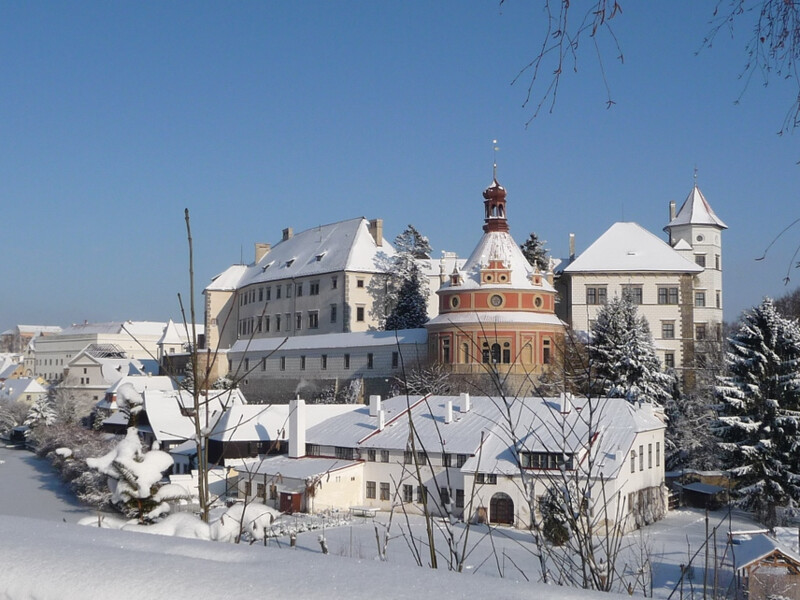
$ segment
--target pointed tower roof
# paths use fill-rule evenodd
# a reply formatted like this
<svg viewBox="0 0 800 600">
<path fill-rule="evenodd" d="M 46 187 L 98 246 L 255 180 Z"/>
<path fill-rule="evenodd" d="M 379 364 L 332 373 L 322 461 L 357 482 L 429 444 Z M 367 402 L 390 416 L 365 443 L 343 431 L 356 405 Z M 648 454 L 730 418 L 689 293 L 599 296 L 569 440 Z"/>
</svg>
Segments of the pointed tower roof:
<svg viewBox="0 0 800 600">
<path fill-rule="evenodd" d="M 664 227 L 664 231 L 668 231 L 671 227 L 683 225 L 711 225 L 716 226 L 722 229 L 727 229 L 727 225 L 720 219 L 717 216 L 695 183 L 692 190 L 683 204 L 675 217 Z"/>
</svg>

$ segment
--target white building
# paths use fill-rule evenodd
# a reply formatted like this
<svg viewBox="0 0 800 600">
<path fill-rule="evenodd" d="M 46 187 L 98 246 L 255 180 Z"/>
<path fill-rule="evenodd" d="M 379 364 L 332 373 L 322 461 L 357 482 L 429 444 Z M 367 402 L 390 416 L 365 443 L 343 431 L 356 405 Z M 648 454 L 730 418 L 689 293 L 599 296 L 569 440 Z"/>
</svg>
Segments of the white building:
<svg viewBox="0 0 800 600">
<path fill-rule="evenodd" d="M 257 460 L 240 469 L 239 493 L 277 507 L 305 510 L 356 506 L 386 511 L 401 503 L 405 511 L 420 513 L 424 502 L 431 513 L 529 527 L 537 499 L 551 486 L 559 485 L 563 472 L 590 483 L 589 509 L 599 516 L 615 515 L 627 529 L 659 517 L 667 510 L 664 492 L 664 421 L 653 405 L 634 406 L 622 399 L 588 400 L 568 398 L 518 398 L 505 405 L 499 398 L 462 396 L 454 397 L 396 397 L 383 401 L 371 396 L 369 406 L 361 406 L 309 427 L 306 422 L 306 408 L 302 399 L 291 402 L 288 455 Z M 303 490 L 297 483 L 305 478 Z M 409 433 L 412 421 L 415 435 Z"/>
<path fill-rule="evenodd" d="M 571 259 L 561 264 L 558 285 L 561 297 L 558 309 L 561 317 L 568 321 L 575 332 L 589 331 L 598 313 L 609 299 L 626 295 L 638 305 L 638 311 L 649 323 L 659 357 L 665 366 L 683 371 L 685 381 L 695 368 L 702 367 L 702 350 L 696 342 L 720 340 L 723 319 L 721 233 L 726 226 L 714 213 L 696 184 L 676 215 L 675 204 L 670 204 L 670 222 L 664 229 L 669 232 L 669 245 L 633 222 L 619 222 L 614 224 L 582 253 L 576 257 L 571 247 Z"/>
</svg>

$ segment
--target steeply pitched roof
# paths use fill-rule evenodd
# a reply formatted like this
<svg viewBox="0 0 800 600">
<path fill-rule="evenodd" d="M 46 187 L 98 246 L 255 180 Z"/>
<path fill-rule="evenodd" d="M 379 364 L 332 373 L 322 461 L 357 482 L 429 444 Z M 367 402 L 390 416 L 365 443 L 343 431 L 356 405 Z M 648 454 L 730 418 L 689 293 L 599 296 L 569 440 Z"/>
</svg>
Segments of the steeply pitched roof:
<svg viewBox="0 0 800 600">
<path fill-rule="evenodd" d="M 676 215 L 664 229 L 665 231 L 674 226 L 691 224 L 694 225 L 713 225 L 727 230 L 727 225 L 720 219 L 717 216 L 695 183 L 692 190 Z"/>
<path fill-rule="evenodd" d="M 365 272 L 369 273 L 386 272 L 390 267 L 389 259 L 395 254 L 394 248 L 385 239 L 379 247 L 370 233 L 368 220 L 362 217 L 320 226 L 295 234 L 291 238 L 280 241 L 256 263 L 247 266 L 234 265 L 216 277 L 205 290 L 233 290 L 252 284 L 343 271 Z"/>
<path fill-rule="evenodd" d="M 564 269 L 564 273 L 593 272 L 663 272 L 696 273 L 702 272 L 703 268 L 684 257 L 660 239 L 634 222 L 616 222 L 570 264 Z"/>
</svg>

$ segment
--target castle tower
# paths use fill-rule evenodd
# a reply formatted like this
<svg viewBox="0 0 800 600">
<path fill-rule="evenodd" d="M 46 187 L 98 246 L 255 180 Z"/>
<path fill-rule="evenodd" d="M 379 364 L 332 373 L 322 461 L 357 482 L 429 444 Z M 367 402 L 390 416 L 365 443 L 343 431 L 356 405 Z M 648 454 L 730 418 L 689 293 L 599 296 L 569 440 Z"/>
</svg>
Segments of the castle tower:
<svg viewBox="0 0 800 600">
<path fill-rule="evenodd" d="M 543 371 L 554 362 L 556 347 L 563 337 L 564 325 L 555 315 L 555 290 L 552 285 L 552 273 L 541 273 L 529 264 L 509 232 L 506 208 L 506 191 L 494 176 L 490 186 L 483 192 L 484 204 L 483 234 L 474 250 L 461 269 L 453 269 L 437 293 L 439 297 L 439 315 L 427 323 L 430 358 L 448 366 L 456 373 L 485 373 L 488 363 L 502 372 L 534 373 Z"/>
</svg>

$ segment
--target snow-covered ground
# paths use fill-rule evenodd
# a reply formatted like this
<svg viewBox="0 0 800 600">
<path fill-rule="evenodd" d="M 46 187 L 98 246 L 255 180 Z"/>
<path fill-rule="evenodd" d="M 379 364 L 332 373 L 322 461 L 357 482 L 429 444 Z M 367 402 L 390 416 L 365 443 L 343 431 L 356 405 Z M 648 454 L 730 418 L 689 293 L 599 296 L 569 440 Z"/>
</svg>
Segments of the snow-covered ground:
<svg viewBox="0 0 800 600">
<path fill-rule="evenodd" d="M 287 536 L 267 540 L 268 547 L 165 537 L 79 526 L 74 523 L 94 512 L 81 506 L 60 483 L 48 463 L 23 450 L 0 448 L 0 516 L 0 553 L 0 598 L 92 598 L 108 596 L 123 598 L 149 598 L 155 595 L 220 597 L 234 591 L 263 590 L 293 598 L 318 598 L 469 597 L 481 592 L 502 598 L 554 596 L 565 599 L 593 597 L 561 588 L 531 588 L 540 577 L 529 532 L 508 528 L 470 527 L 465 575 L 445 574 L 447 552 L 443 537 L 438 538 L 440 573 L 417 567 L 408 543 L 417 539 L 424 565 L 429 561 L 422 543 L 426 533 L 422 518 L 396 516 L 391 527 L 386 562 L 380 562 L 376 534 L 383 536 L 389 515 L 380 512 L 374 519 L 356 517 L 346 524 L 303 532 L 303 517 L 281 517 L 281 530 L 300 529 L 296 548 L 290 548 Z M 623 580 L 619 590 L 631 583 L 637 596 L 643 594 L 640 568 L 644 547 L 652 565 L 654 597 L 667 598 L 678 581 L 681 567 L 700 547 L 705 536 L 704 512 L 685 509 L 671 512 L 666 519 L 627 537 L 622 559 Z M 709 515 L 709 527 L 719 526 L 716 551 L 720 559 L 726 554 L 727 530 L 753 529 L 758 526 L 745 516 L 734 516 L 729 524 L 725 512 L 716 512 Z M 702 593 L 704 552 L 695 557 L 694 578 L 684 583 L 685 595 Z M 730 582 L 730 566 L 716 571 L 721 589 Z M 330 554 L 322 555 L 319 537 L 323 531 Z M 457 523 L 455 531 L 461 535 L 467 526 Z M 707 581 L 711 584 L 715 575 L 710 568 Z"/>
</svg>

